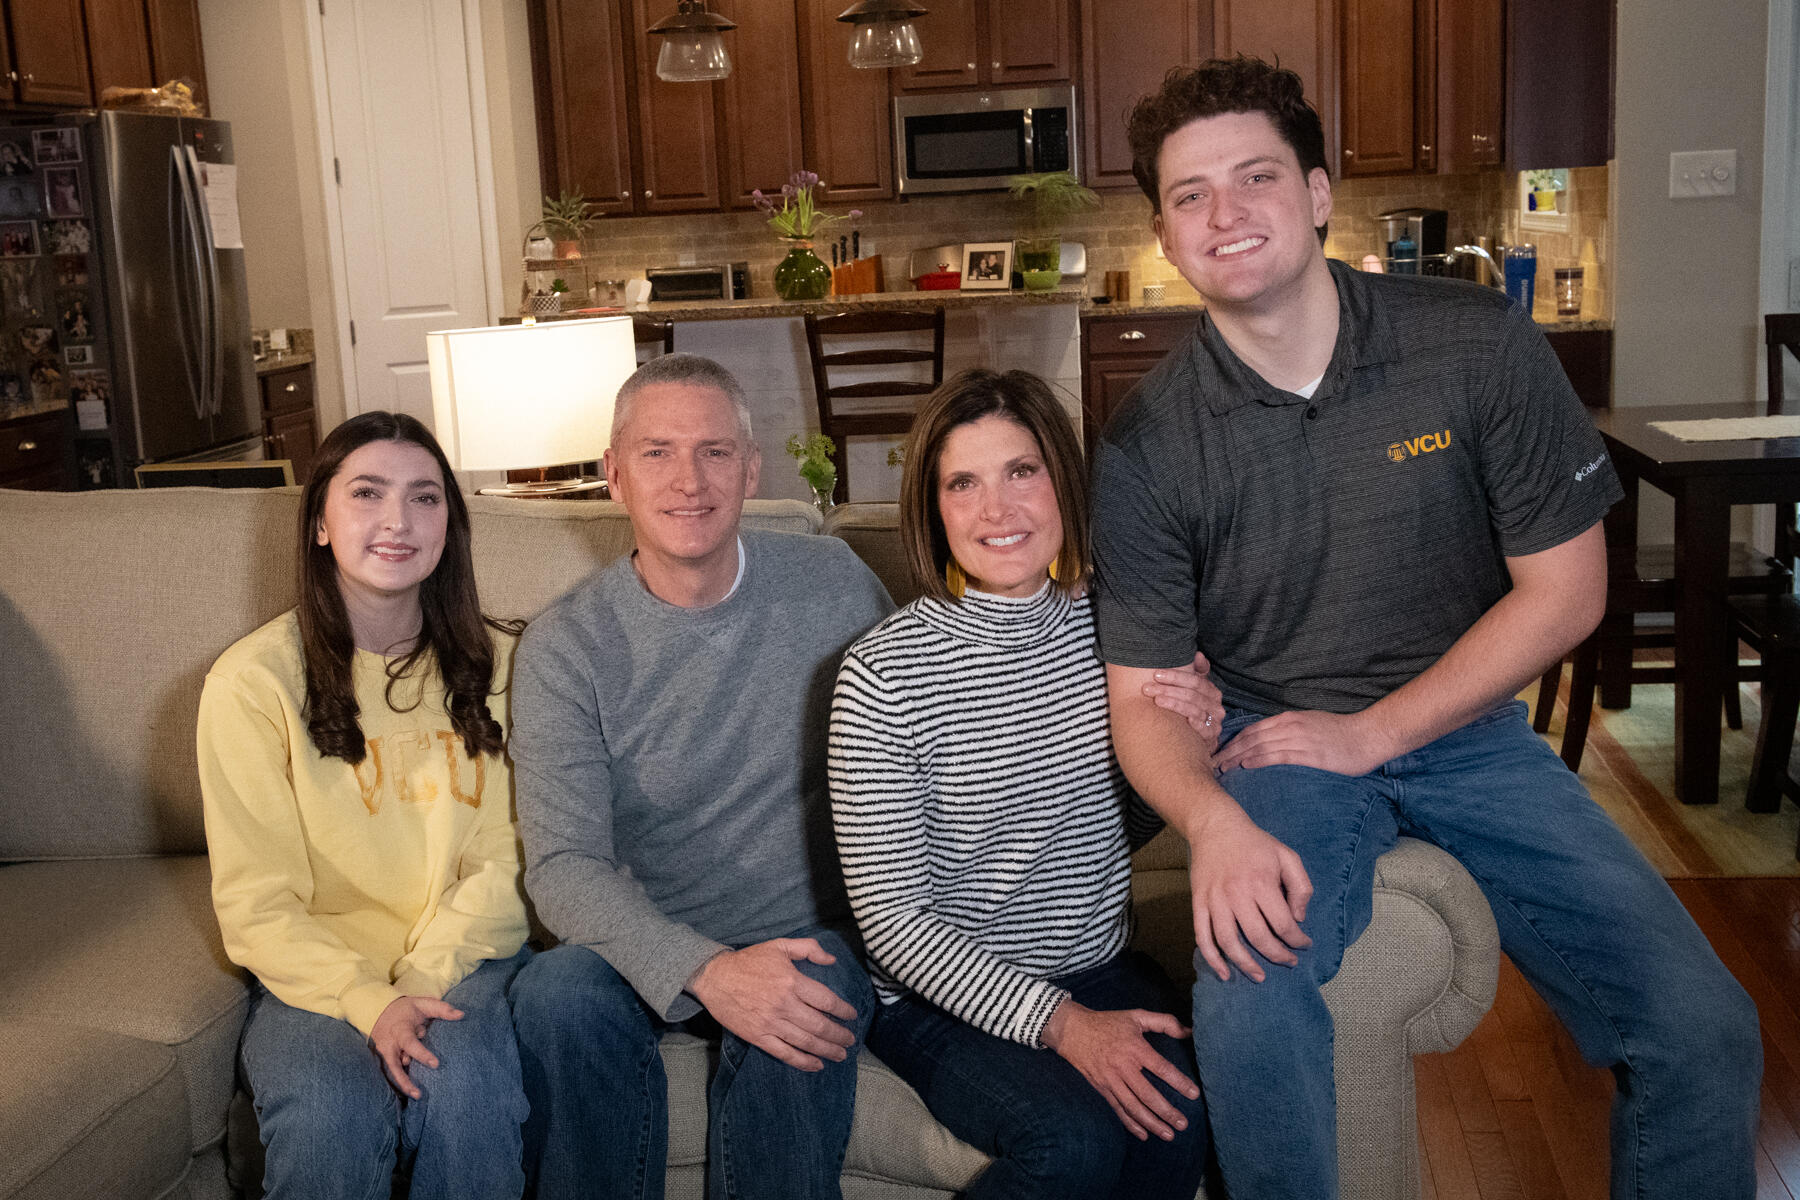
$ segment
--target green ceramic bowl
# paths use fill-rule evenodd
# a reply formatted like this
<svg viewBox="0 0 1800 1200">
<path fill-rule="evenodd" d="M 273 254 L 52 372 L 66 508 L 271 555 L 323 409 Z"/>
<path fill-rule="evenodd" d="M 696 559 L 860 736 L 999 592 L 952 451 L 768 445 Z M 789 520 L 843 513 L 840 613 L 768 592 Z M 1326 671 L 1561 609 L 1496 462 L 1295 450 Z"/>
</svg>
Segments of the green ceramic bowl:
<svg viewBox="0 0 1800 1200">
<path fill-rule="evenodd" d="M 1055 288 L 1060 282 L 1062 275 L 1061 270 L 1027 270 L 1022 273 L 1025 289 L 1030 290 L 1047 290 Z"/>
</svg>

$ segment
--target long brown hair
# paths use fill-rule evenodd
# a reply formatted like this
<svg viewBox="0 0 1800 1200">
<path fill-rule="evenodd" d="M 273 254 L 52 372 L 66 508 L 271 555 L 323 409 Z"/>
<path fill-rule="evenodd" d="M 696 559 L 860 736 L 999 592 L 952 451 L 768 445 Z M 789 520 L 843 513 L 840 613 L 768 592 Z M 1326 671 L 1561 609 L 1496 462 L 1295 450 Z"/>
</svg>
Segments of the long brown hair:
<svg viewBox="0 0 1800 1200">
<path fill-rule="evenodd" d="M 352 677 L 355 640 L 339 586 L 334 550 L 317 540 L 329 487 L 347 457 L 359 447 L 379 440 L 416 444 L 432 455 L 441 471 L 447 515 L 445 543 L 438 564 L 418 589 L 423 621 L 420 635 L 409 653 L 388 663 L 387 702 L 393 708 L 395 687 L 430 651 L 445 684 L 447 712 L 470 757 L 501 754 L 505 734 L 486 706 L 493 685 L 494 657 L 488 627 L 517 634 L 523 623 L 493 621 L 480 613 L 473 570 L 469 513 L 442 448 L 424 425 L 407 414 L 371 410 L 341 423 L 320 445 L 303 495 L 299 521 L 299 623 L 306 678 L 305 714 L 311 739 L 321 755 L 359 764 L 367 753 Z"/>
<path fill-rule="evenodd" d="M 908 564 L 923 593 L 951 603 L 956 601 L 946 584 L 943 570 L 952 557 L 938 505 L 938 469 L 945 441 L 954 429 L 989 416 L 1001 416 L 1027 430 L 1039 445 L 1060 511 L 1062 534 L 1057 587 L 1072 595 L 1083 585 L 1091 563 L 1087 484 L 1080 446 L 1069 418 L 1049 386 L 1040 377 L 1020 369 L 1001 373 L 979 368 L 966 370 L 949 381 L 920 406 L 905 442 L 900 501 L 900 535 Z"/>
</svg>

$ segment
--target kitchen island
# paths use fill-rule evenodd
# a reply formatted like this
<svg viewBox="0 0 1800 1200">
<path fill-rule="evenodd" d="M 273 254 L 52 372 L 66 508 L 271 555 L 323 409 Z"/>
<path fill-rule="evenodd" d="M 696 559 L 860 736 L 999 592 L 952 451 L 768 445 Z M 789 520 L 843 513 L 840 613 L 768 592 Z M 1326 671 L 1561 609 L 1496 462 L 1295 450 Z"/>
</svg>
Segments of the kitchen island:
<svg viewBox="0 0 1800 1200">
<path fill-rule="evenodd" d="M 1081 405 L 1080 313 L 1087 299 L 1083 286 L 1071 285 L 1047 291 L 914 291 L 878 293 L 793 302 L 765 299 L 655 302 L 631 314 L 675 323 L 674 350 L 712 358 L 735 372 L 749 396 L 755 438 L 762 452 L 760 497 L 810 499 L 811 494 L 785 449 L 789 436 L 818 430 L 818 417 L 802 316 L 870 308 L 945 309 L 945 379 L 972 367 L 1030 370 L 1048 381 L 1079 428 Z M 854 500 L 897 500 L 900 471 L 888 463 L 889 451 L 900 443 L 898 438 L 858 437 L 847 449 Z M 895 378 L 904 368 L 871 369 L 869 377 Z M 922 364 L 909 377 L 929 381 L 929 367 Z M 840 370 L 834 382 L 856 382 L 855 374 Z M 840 410 L 854 411 L 854 402 L 839 402 Z M 847 338 L 836 349 L 852 348 Z"/>
</svg>

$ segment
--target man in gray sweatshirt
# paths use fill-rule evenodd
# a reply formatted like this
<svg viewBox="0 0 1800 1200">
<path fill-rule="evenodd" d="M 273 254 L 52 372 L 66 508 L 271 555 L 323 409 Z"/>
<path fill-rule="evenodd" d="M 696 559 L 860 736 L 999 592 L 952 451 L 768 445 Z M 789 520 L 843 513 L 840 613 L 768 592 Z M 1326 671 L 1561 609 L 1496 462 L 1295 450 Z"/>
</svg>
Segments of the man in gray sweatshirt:
<svg viewBox="0 0 1800 1200">
<path fill-rule="evenodd" d="M 657 1040 L 673 1027 L 721 1034 L 719 1067 L 709 1094 L 709 1197 L 835 1197 L 854 1104 L 856 1056 L 874 1007 L 836 860 L 823 762 L 830 693 L 843 650 L 893 608 L 876 576 L 838 539 L 739 530 L 743 500 L 754 493 L 760 465 L 740 384 L 718 364 L 692 355 L 667 355 L 644 366 L 620 389 L 605 470 L 614 496 L 628 508 L 638 548 L 587 579 L 529 626 L 515 659 L 511 745 L 529 892 L 540 918 L 562 945 L 533 959 L 511 989 L 530 1111 L 525 1146 L 538 1197 L 661 1197 L 667 1146 L 667 1094 Z"/>
</svg>

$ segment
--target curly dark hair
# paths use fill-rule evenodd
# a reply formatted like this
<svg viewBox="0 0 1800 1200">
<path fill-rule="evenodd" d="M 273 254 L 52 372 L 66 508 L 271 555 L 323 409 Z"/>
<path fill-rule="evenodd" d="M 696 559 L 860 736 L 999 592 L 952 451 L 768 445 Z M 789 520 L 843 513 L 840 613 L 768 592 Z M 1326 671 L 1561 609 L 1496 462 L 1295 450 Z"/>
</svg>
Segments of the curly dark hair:
<svg viewBox="0 0 1800 1200">
<path fill-rule="evenodd" d="M 488 627 L 517 635 L 524 623 L 494 621 L 480 613 L 473 570 L 469 513 L 445 454 L 427 427 L 407 414 L 372 410 L 351 418 L 334 429 L 319 446 L 302 499 L 298 529 L 300 592 L 298 616 L 306 676 L 305 714 L 311 739 L 321 754 L 359 764 L 367 754 L 352 677 L 355 644 L 332 549 L 317 540 L 330 484 L 351 452 L 376 440 L 417 444 L 433 456 L 442 475 L 447 516 L 445 544 L 439 562 L 418 590 L 424 623 L 412 651 L 388 663 L 387 700 L 393 707 L 395 687 L 430 651 L 445 684 L 447 713 L 470 758 L 504 751 L 504 732 L 486 705 L 493 686 L 494 654 Z"/>
<path fill-rule="evenodd" d="M 1138 101 L 1128 119 L 1128 139 L 1133 157 L 1133 174 L 1157 214 L 1161 212 L 1158 158 L 1165 139 L 1197 119 L 1231 113 L 1266 112 L 1283 141 L 1294 151 L 1303 175 L 1309 175 L 1314 168 L 1330 170 L 1326 161 L 1322 123 L 1316 110 L 1305 100 L 1302 80 L 1294 71 L 1240 54 L 1230 59 L 1211 59 L 1194 68 L 1176 67 L 1167 74 L 1159 91 Z"/>
</svg>

